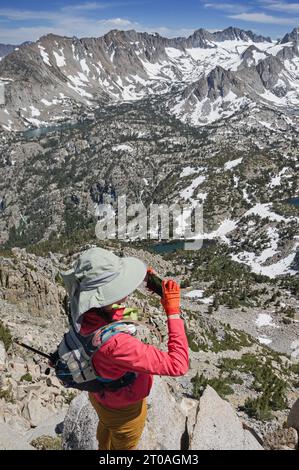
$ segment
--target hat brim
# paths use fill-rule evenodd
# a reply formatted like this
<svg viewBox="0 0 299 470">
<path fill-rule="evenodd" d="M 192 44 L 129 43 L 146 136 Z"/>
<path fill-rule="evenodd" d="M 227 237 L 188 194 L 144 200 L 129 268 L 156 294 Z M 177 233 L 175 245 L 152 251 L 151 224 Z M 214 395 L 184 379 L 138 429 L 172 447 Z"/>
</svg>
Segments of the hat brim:
<svg viewBox="0 0 299 470">
<path fill-rule="evenodd" d="M 124 298 L 133 292 L 145 279 L 147 271 L 147 267 L 143 261 L 133 257 L 126 257 L 121 259 L 121 270 L 117 277 L 107 284 L 92 290 L 80 292 L 78 310 L 79 317 L 89 309 L 94 308 L 100 308 L 114 303 Z"/>
<path fill-rule="evenodd" d="M 144 262 L 137 258 L 131 257 L 122 258 L 122 269 L 118 276 L 112 281 L 101 288 L 105 299 L 105 305 L 101 306 L 106 306 L 116 302 L 117 301 L 122 299 L 132 293 L 144 280 L 146 276 L 147 271 L 147 267 Z"/>
</svg>

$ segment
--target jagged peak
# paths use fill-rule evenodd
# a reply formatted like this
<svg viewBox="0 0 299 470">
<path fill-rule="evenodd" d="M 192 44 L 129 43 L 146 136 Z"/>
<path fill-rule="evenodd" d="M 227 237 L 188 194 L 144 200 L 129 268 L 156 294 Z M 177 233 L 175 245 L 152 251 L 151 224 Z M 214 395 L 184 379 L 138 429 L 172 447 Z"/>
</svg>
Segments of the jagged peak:
<svg viewBox="0 0 299 470">
<path fill-rule="evenodd" d="M 297 44 L 298 42 L 299 44 L 299 27 L 295 27 L 291 32 L 286 34 L 280 42 L 280 44 L 284 44 L 286 43 L 293 42 Z"/>
<path fill-rule="evenodd" d="M 236 27 L 230 26 L 222 31 L 218 31 L 212 34 L 215 38 L 219 38 L 219 40 L 225 40 L 221 38 L 225 38 L 230 39 L 247 40 L 249 39 L 255 42 L 271 42 L 271 38 L 269 37 L 265 37 L 261 35 L 258 35 L 254 33 L 250 30 L 244 30 Z"/>
<path fill-rule="evenodd" d="M 188 39 L 189 40 L 197 41 L 198 44 L 207 44 L 212 41 L 215 42 L 222 42 L 226 40 L 239 40 L 246 41 L 250 40 L 257 43 L 260 42 L 272 42 L 271 38 L 257 35 L 251 31 L 247 31 L 231 26 L 222 30 L 211 32 L 205 29 L 201 28 L 195 31 Z"/>
<path fill-rule="evenodd" d="M 243 53 L 242 52 L 241 56 L 243 59 L 247 57 L 252 56 L 252 55 L 254 51 L 258 52 L 262 52 L 261 51 L 255 44 L 251 44 L 251 45 L 247 47 Z"/>
<path fill-rule="evenodd" d="M 227 76 L 231 76 L 232 74 L 232 72 L 231 71 L 226 69 L 219 65 L 218 65 L 212 69 L 207 76 L 209 77 L 220 76 L 218 75 Z"/>
<path fill-rule="evenodd" d="M 256 34 L 251 31 L 247 31 L 231 26 L 223 30 L 211 32 L 204 28 L 200 28 L 194 31 L 194 33 L 187 38 L 182 37 L 172 38 L 167 38 L 156 32 L 149 33 L 147 32 L 139 32 L 133 29 L 128 30 L 112 29 L 104 35 L 97 38 L 92 38 L 88 37 L 82 38 L 63 36 L 51 33 L 41 36 L 35 43 L 44 43 L 56 41 L 58 42 L 68 40 L 74 42 L 82 42 L 94 39 L 103 39 L 106 41 L 119 41 L 123 42 L 141 40 L 152 40 L 173 43 L 177 45 L 188 42 L 190 47 L 213 47 L 212 42 L 221 42 L 227 40 L 251 40 L 254 42 L 271 42 L 271 38 L 256 35 Z"/>
<path fill-rule="evenodd" d="M 70 37 L 58 35 L 53 33 L 49 33 L 45 35 L 44 35 L 39 38 L 37 42 L 39 42 L 47 40 L 58 40 L 67 39 L 71 39 Z"/>
<path fill-rule="evenodd" d="M 163 37 L 158 34 L 160 33 L 137 32 L 137 31 L 133 29 L 129 30 L 122 30 L 115 29 L 111 30 L 102 37 L 107 38 L 113 38 L 130 39 L 133 37 L 157 37 L 161 38 Z"/>
</svg>

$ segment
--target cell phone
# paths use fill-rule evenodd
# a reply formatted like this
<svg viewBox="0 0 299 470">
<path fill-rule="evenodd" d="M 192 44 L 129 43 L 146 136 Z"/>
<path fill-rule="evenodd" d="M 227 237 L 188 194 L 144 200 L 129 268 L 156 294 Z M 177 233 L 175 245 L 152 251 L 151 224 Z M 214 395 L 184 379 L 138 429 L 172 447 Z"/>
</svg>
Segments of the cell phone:
<svg viewBox="0 0 299 470">
<path fill-rule="evenodd" d="M 147 280 L 147 287 L 161 297 L 163 296 L 162 283 L 162 279 L 161 279 L 156 275 L 152 273 L 148 273 Z"/>
</svg>

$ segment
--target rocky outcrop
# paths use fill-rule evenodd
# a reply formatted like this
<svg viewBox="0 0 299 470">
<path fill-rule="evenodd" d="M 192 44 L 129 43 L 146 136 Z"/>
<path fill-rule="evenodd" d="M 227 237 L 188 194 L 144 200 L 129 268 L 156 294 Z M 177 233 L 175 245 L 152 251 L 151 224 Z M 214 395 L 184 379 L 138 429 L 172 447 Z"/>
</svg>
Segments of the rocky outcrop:
<svg viewBox="0 0 299 470">
<path fill-rule="evenodd" d="M 266 450 L 296 450 L 298 446 L 298 434 L 295 428 L 284 428 L 273 432 L 266 435 L 264 441 L 264 446 Z"/>
<path fill-rule="evenodd" d="M 184 45 L 186 47 L 212 48 L 213 47 L 212 42 L 214 38 L 213 33 L 212 33 L 202 28 L 197 30 L 190 36 L 189 37 Z"/>
<path fill-rule="evenodd" d="M 13 258 L 0 257 L 0 289 L 1 297 L 9 302 L 17 304 L 25 311 L 40 316 L 54 316 L 59 315 L 62 311 L 62 307 L 65 295 L 64 289 L 55 283 L 55 276 L 58 272 L 53 262 L 49 259 L 48 260 L 29 254 L 25 250 L 13 249 Z"/>
<path fill-rule="evenodd" d="M 262 449 L 262 447 L 249 431 L 244 430 L 241 422 L 230 405 L 221 399 L 211 387 L 207 387 L 200 401 L 189 399 L 176 400 L 172 394 L 165 380 L 159 377 L 155 377 L 155 383 L 152 391 L 148 399 L 148 415 L 146 425 L 138 449 L 149 450 L 228 449 Z M 63 448 L 68 450 L 83 449 L 97 449 L 96 432 L 98 419 L 96 414 L 89 402 L 87 394 L 82 393 L 72 402 L 64 422 L 63 441 Z"/>
<path fill-rule="evenodd" d="M 63 440 L 62 445 L 65 450 L 94 450 L 98 448 L 98 444 L 96 438 L 96 433 L 98 421 L 96 413 L 89 401 L 87 393 L 82 393 L 72 401 L 64 421 L 63 436 Z"/>
<path fill-rule="evenodd" d="M 298 44 L 299 42 L 299 28 L 294 28 L 291 33 L 287 33 L 283 38 L 280 43 L 282 44 L 286 44 L 287 43 L 292 42 L 296 44 Z"/>
<path fill-rule="evenodd" d="M 34 450 L 34 446 L 33 448 L 30 444 L 28 444 L 22 435 L 17 433 L 11 429 L 8 425 L 0 423 L 0 449 L 3 450 Z"/>
<path fill-rule="evenodd" d="M 63 422 L 65 417 L 66 411 L 62 410 L 50 416 L 45 419 L 43 419 L 42 423 L 38 426 L 26 432 L 25 437 L 26 441 L 29 443 L 34 439 L 36 439 L 42 436 L 49 436 L 54 438 L 61 434 L 63 430 Z"/>
<path fill-rule="evenodd" d="M 265 58 L 267 54 L 261 52 L 255 45 L 250 45 L 242 54 L 242 61 L 238 68 L 239 69 L 246 68 L 254 66 L 261 60 Z"/>
<path fill-rule="evenodd" d="M 187 116 L 186 121 L 195 122 L 195 121 L 208 124 L 215 115 L 228 117 L 245 106 L 248 101 L 245 97 L 239 103 L 237 99 L 243 97 L 246 93 L 246 82 L 233 71 L 227 70 L 220 66 L 215 66 L 207 75 L 203 74 L 199 80 L 187 86 L 184 90 L 179 92 L 174 98 L 169 100 L 170 109 L 181 119 Z"/>
<path fill-rule="evenodd" d="M 283 64 L 275 56 L 270 56 L 260 62 L 259 63 L 256 68 L 259 75 L 266 89 L 270 89 L 276 84 L 278 80 L 279 74 L 283 69 Z"/>
<path fill-rule="evenodd" d="M 55 377 L 49 377 L 42 372 L 46 367 L 44 364 L 38 365 L 29 360 L 26 362 L 15 356 L 13 360 L 7 361 L 7 366 L 5 370 L 1 372 L 0 383 L 0 423 L 6 424 L 10 426 L 17 432 L 26 432 L 32 428 L 42 428 L 33 435 L 42 433 L 49 435 L 49 428 L 54 429 L 55 425 L 62 421 L 69 401 L 75 394 L 69 394 Z M 46 427 L 47 432 L 44 432 L 43 427 Z"/>
<path fill-rule="evenodd" d="M 242 423 L 229 403 L 221 399 L 214 389 L 208 386 L 202 396 L 199 403 L 199 407 L 194 428 L 190 444 L 190 449 L 197 450 L 243 450 L 247 449 L 256 450 L 262 450 L 262 447 L 252 434 L 248 430 L 243 428 Z"/>
<path fill-rule="evenodd" d="M 3 371 L 6 365 L 6 352 L 5 347 L 2 341 L 0 341 L 0 371 Z"/>
<path fill-rule="evenodd" d="M 299 399 L 297 399 L 297 400 L 293 405 L 288 416 L 287 423 L 288 426 L 293 428 L 297 430 L 298 434 L 299 432 Z"/>
<path fill-rule="evenodd" d="M 148 413 L 147 422 L 140 442 L 138 448 L 144 450 L 157 450 L 180 450 L 182 446 L 182 440 L 187 432 L 189 441 L 189 433 L 195 419 L 197 403 L 193 403 L 189 408 L 189 416 L 185 416 L 187 408 L 178 403 L 171 393 L 166 383 L 159 377 L 155 377 L 154 386 L 148 399 Z M 185 447 L 188 447 L 185 442 Z"/>
<path fill-rule="evenodd" d="M 213 37 L 215 41 L 238 40 L 247 41 L 251 41 L 255 43 L 266 42 L 271 42 L 271 38 L 269 37 L 265 37 L 261 35 L 258 35 L 249 30 L 250 31 L 245 31 L 235 27 L 229 27 L 222 31 L 217 31 L 213 33 Z"/>
</svg>

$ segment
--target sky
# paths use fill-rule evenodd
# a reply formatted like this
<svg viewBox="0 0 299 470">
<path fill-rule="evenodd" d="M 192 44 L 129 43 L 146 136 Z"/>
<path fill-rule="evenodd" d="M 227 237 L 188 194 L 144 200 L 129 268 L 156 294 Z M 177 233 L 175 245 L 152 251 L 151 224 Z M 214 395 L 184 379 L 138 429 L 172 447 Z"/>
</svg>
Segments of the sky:
<svg viewBox="0 0 299 470">
<path fill-rule="evenodd" d="M 211 31 L 224 29 L 229 26 L 237 27 L 277 39 L 289 32 L 295 27 L 299 27 L 299 3 L 281 0 L 230 0 L 226 2 L 222 0 L 106 0 L 100 1 L 94 0 L 1 0 L 0 7 L 0 43 L 20 44 L 25 41 L 34 41 L 43 35 L 50 33 L 67 36 L 88 37 L 98 37 L 113 29 L 127 30 L 134 29 L 138 31 L 156 32 L 165 37 L 188 36 L 196 29 L 203 28 Z"/>
</svg>

